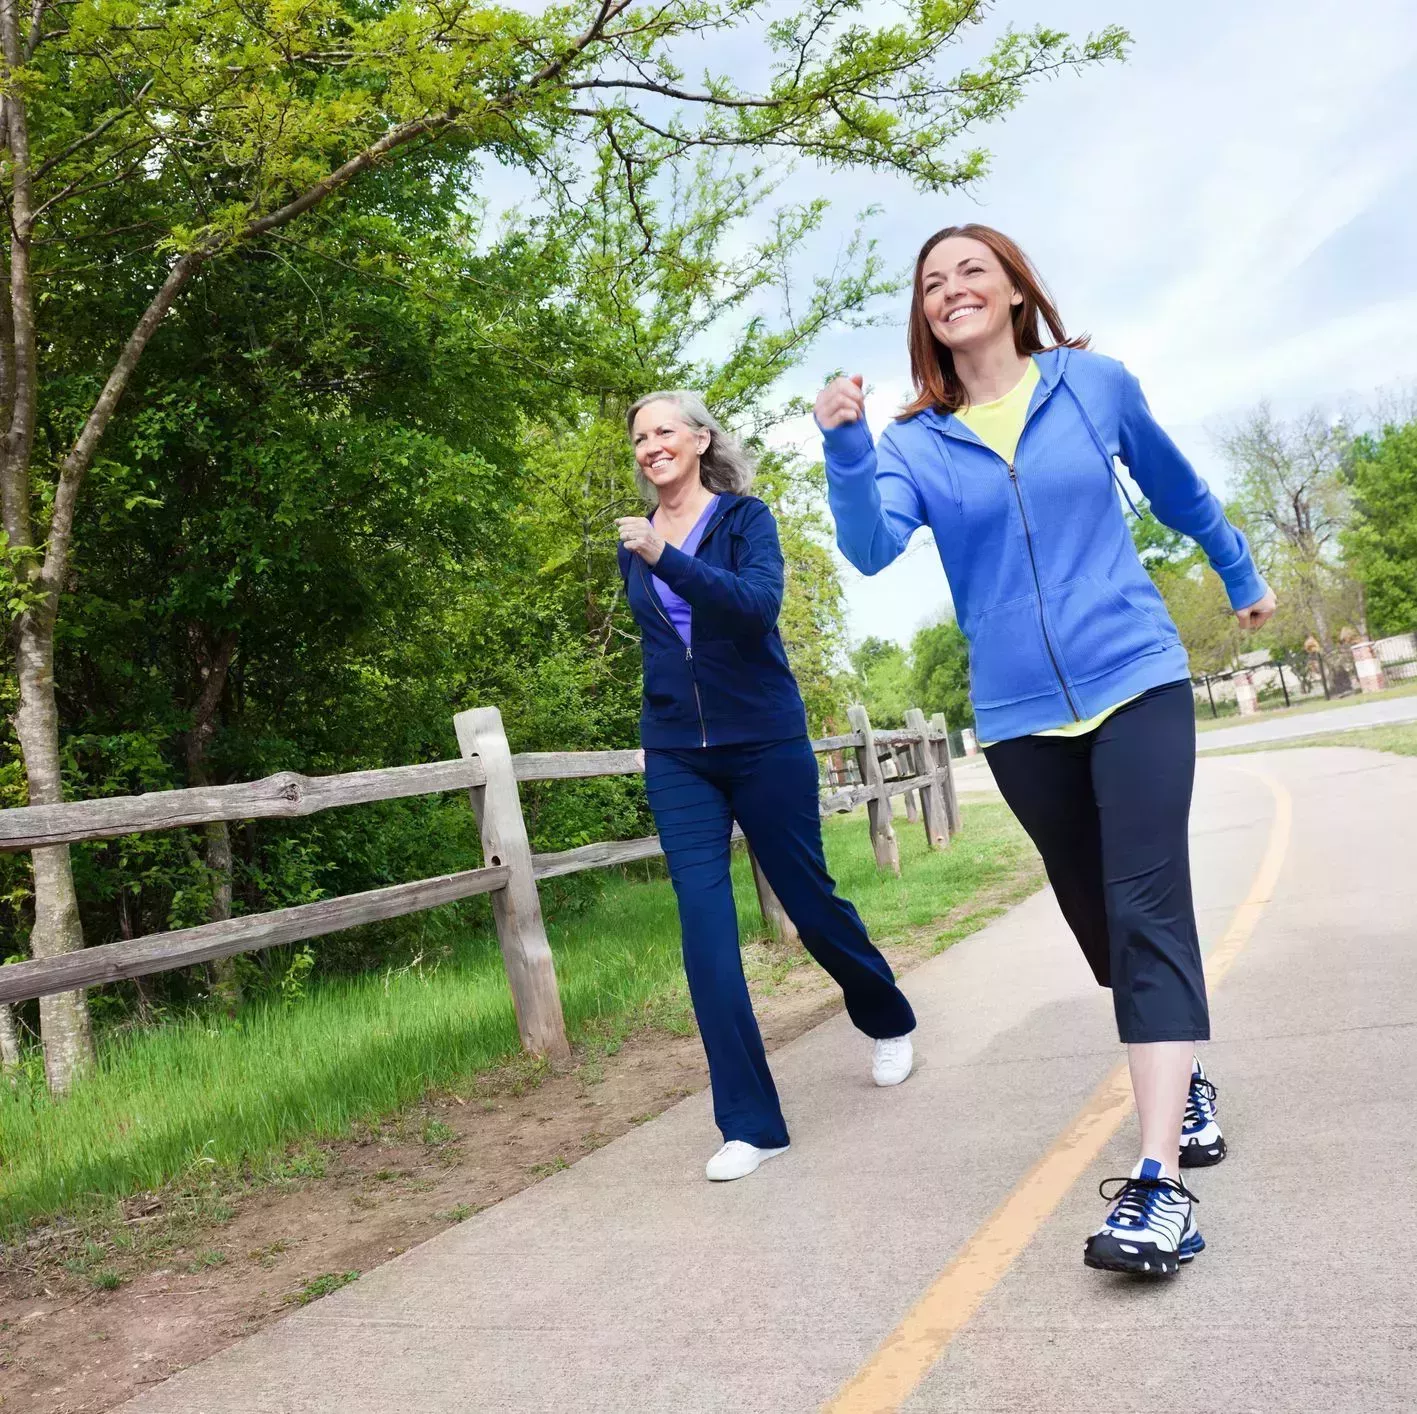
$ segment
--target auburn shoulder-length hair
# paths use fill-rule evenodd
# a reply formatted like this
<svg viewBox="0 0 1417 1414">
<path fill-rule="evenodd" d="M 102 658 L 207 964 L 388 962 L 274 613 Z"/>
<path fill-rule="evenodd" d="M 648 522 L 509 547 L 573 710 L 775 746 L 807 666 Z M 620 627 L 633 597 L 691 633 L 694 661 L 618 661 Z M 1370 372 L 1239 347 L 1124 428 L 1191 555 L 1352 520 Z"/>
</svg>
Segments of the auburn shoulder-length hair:
<svg viewBox="0 0 1417 1414">
<path fill-rule="evenodd" d="M 969 238 L 987 245 L 999 260 L 1015 288 L 1022 296 L 1022 304 L 1012 307 L 1011 312 L 1016 349 L 1022 356 L 1057 347 L 1086 348 L 1089 341 L 1087 335 L 1069 339 L 1049 293 L 1028 257 L 1014 241 L 992 227 L 971 223 L 943 228 L 931 236 L 922 247 L 916 261 L 909 324 L 908 341 L 915 395 L 899 416 L 906 419 L 930 408 L 949 414 L 968 404 L 969 400 L 956 373 L 951 353 L 933 334 L 925 314 L 922 284 L 923 267 L 929 254 L 942 241 L 955 237 Z M 1046 325 L 1053 342 L 1044 343 L 1040 325 Z"/>
</svg>

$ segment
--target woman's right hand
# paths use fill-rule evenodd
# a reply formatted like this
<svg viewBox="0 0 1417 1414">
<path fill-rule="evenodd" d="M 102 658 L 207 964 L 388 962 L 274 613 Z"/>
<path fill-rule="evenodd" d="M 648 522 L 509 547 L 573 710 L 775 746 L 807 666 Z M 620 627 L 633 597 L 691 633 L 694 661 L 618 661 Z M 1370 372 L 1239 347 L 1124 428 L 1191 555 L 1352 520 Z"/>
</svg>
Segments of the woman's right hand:
<svg viewBox="0 0 1417 1414">
<path fill-rule="evenodd" d="M 863 376 L 858 374 L 850 377 L 838 377 L 828 384 L 817 396 L 814 409 L 816 420 L 822 430 L 827 430 L 864 419 L 865 409 L 864 405 Z"/>
</svg>

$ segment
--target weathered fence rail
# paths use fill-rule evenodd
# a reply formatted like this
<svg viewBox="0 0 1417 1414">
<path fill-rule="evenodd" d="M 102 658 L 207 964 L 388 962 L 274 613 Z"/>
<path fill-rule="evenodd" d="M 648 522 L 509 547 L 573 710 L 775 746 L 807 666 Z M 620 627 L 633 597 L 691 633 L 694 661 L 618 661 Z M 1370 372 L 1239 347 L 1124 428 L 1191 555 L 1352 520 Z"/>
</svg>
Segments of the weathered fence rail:
<svg viewBox="0 0 1417 1414">
<path fill-rule="evenodd" d="M 594 843 L 556 853 L 531 852 L 517 784 L 643 773 L 644 753 L 634 750 L 512 754 L 497 709 L 483 708 L 458 714 L 454 722 L 462 759 L 318 777 L 284 773 L 247 783 L 0 810 L 0 851 L 13 852 L 227 820 L 298 817 L 341 806 L 467 789 L 480 826 L 484 867 L 434 878 L 0 966 L 0 1004 L 128 979 L 294 942 L 488 893 L 524 1046 L 534 1053 L 563 1057 L 569 1049 L 536 883 L 543 879 L 650 858 L 662 853 L 657 837 Z M 848 712 L 854 731 L 813 741 L 817 754 L 853 753 L 858 781 L 826 790 L 819 799 L 822 816 L 867 806 L 877 867 L 900 873 L 890 800 L 897 796 L 915 797 L 930 849 L 944 848 L 960 825 L 945 720 L 911 709 L 904 730 L 876 732 L 861 706 Z M 793 926 L 753 858 L 753 872 L 765 921 L 780 936 L 794 936 Z"/>
</svg>

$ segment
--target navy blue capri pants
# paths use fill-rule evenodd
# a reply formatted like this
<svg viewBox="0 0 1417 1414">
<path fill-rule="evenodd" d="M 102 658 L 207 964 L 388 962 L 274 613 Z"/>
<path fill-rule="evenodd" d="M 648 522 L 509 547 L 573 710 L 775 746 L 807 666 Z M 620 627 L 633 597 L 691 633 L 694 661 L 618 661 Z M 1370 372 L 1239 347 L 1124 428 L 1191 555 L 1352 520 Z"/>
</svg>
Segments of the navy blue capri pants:
<svg viewBox="0 0 1417 1414">
<path fill-rule="evenodd" d="M 1178 682 L 1153 689 L 1117 710 L 1092 732 L 1073 738 L 1028 736 L 986 746 L 985 753 L 1002 795 L 1040 851 L 1060 907 L 1100 985 L 1111 988 L 1120 1039 L 1127 1043 L 1208 1040 L 1211 1028 L 1191 887 L 1187 829 L 1195 769 L 1195 715 L 1190 683 Z"/>
</svg>

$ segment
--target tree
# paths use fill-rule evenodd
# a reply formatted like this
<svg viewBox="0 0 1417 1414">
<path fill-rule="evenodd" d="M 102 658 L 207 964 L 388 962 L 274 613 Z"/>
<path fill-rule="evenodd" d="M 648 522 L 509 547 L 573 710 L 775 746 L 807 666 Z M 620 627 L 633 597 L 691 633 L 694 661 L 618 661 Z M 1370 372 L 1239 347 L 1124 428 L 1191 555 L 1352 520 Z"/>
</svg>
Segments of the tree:
<svg viewBox="0 0 1417 1414">
<path fill-rule="evenodd" d="M 875 726 L 895 728 L 903 724 L 905 712 L 913 705 L 912 682 L 908 654 L 899 645 L 874 637 L 868 637 L 851 652 L 850 660 L 855 676 L 854 690 Z"/>
<path fill-rule="evenodd" d="M 980 174 L 983 154 L 953 155 L 953 142 L 975 124 L 1008 111 L 1032 77 L 1121 54 L 1126 37 L 1115 29 L 1075 46 L 1057 31 L 1008 32 L 977 67 L 957 76 L 938 72 L 940 51 L 983 14 L 976 0 L 928 6 L 909 21 L 872 28 L 843 20 L 833 0 L 813 0 L 795 15 L 767 20 L 758 0 L 691 0 L 635 11 L 628 0 L 596 0 L 529 12 L 478 5 L 426 6 L 405 0 L 361 8 L 339 2 L 286 8 L 173 0 L 160 6 L 40 0 L 24 15 L 17 0 L 0 0 L 5 192 L 11 222 L 6 299 L 0 306 L 0 499 L 10 574 L 18 700 L 14 721 L 31 801 L 51 803 L 63 795 L 53 650 L 62 594 L 70 590 L 79 495 L 116 410 L 155 334 L 204 269 L 254 245 L 268 250 L 335 197 L 392 159 L 444 161 L 464 173 L 496 160 L 522 166 L 568 201 L 587 140 L 615 150 L 627 199 L 637 203 L 659 167 L 699 148 L 802 153 L 824 163 L 902 172 L 928 188 L 943 190 Z M 90 369 L 59 392 L 46 381 L 52 292 L 97 270 L 126 272 L 135 301 L 124 320 L 95 328 Z M 672 59 L 688 36 L 762 23 L 777 64 L 762 91 L 746 91 L 722 75 L 690 88 Z M 83 945 L 68 848 L 35 850 L 33 954 L 50 956 Z M 82 995 L 48 997 L 41 1007 L 49 1083 L 63 1092 L 92 1054 Z"/>
<path fill-rule="evenodd" d="M 1190 659 L 1193 673 L 1222 674 L 1233 668 L 1245 645 L 1223 584 L 1208 565 L 1197 564 L 1185 569 L 1159 573 L 1156 582 Z"/>
<path fill-rule="evenodd" d="M 1287 610 L 1317 641 L 1331 682 L 1341 692 L 1348 690 L 1350 675 L 1339 635 L 1355 602 L 1354 584 L 1339 559 L 1340 536 L 1350 516 L 1350 479 L 1353 449 L 1353 436 L 1342 422 L 1328 420 L 1316 409 L 1288 423 L 1276 420 L 1267 406 L 1262 406 L 1222 438 L 1221 445 L 1236 475 L 1239 488 L 1237 503 L 1261 568 Z"/>
<path fill-rule="evenodd" d="M 1189 656 L 1193 670 L 1203 673 L 1223 673 L 1231 668 L 1241 648 L 1240 634 L 1220 579 L 1210 570 L 1198 544 L 1158 520 L 1144 503 L 1143 514 L 1130 522 L 1131 535 L 1147 572 L 1161 594 Z"/>
<path fill-rule="evenodd" d="M 936 712 L 943 712 L 952 731 L 972 727 L 974 722 L 970 691 L 968 642 L 953 615 L 918 630 L 912 642 L 911 655 L 912 680 L 915 699 L 928 716 Z"/>
<path fill-rule="evenodd" d="M 1364 584 L 1372 631 L 1381 636 L 1399 633 L 1417 627 L 1417 421 L 1386 425 L 1378 436 L 1364 436 L 1355 443 L 1352 472 L 1353 521 L 1340 535 L 1349 570 Z"/>
</svg>

